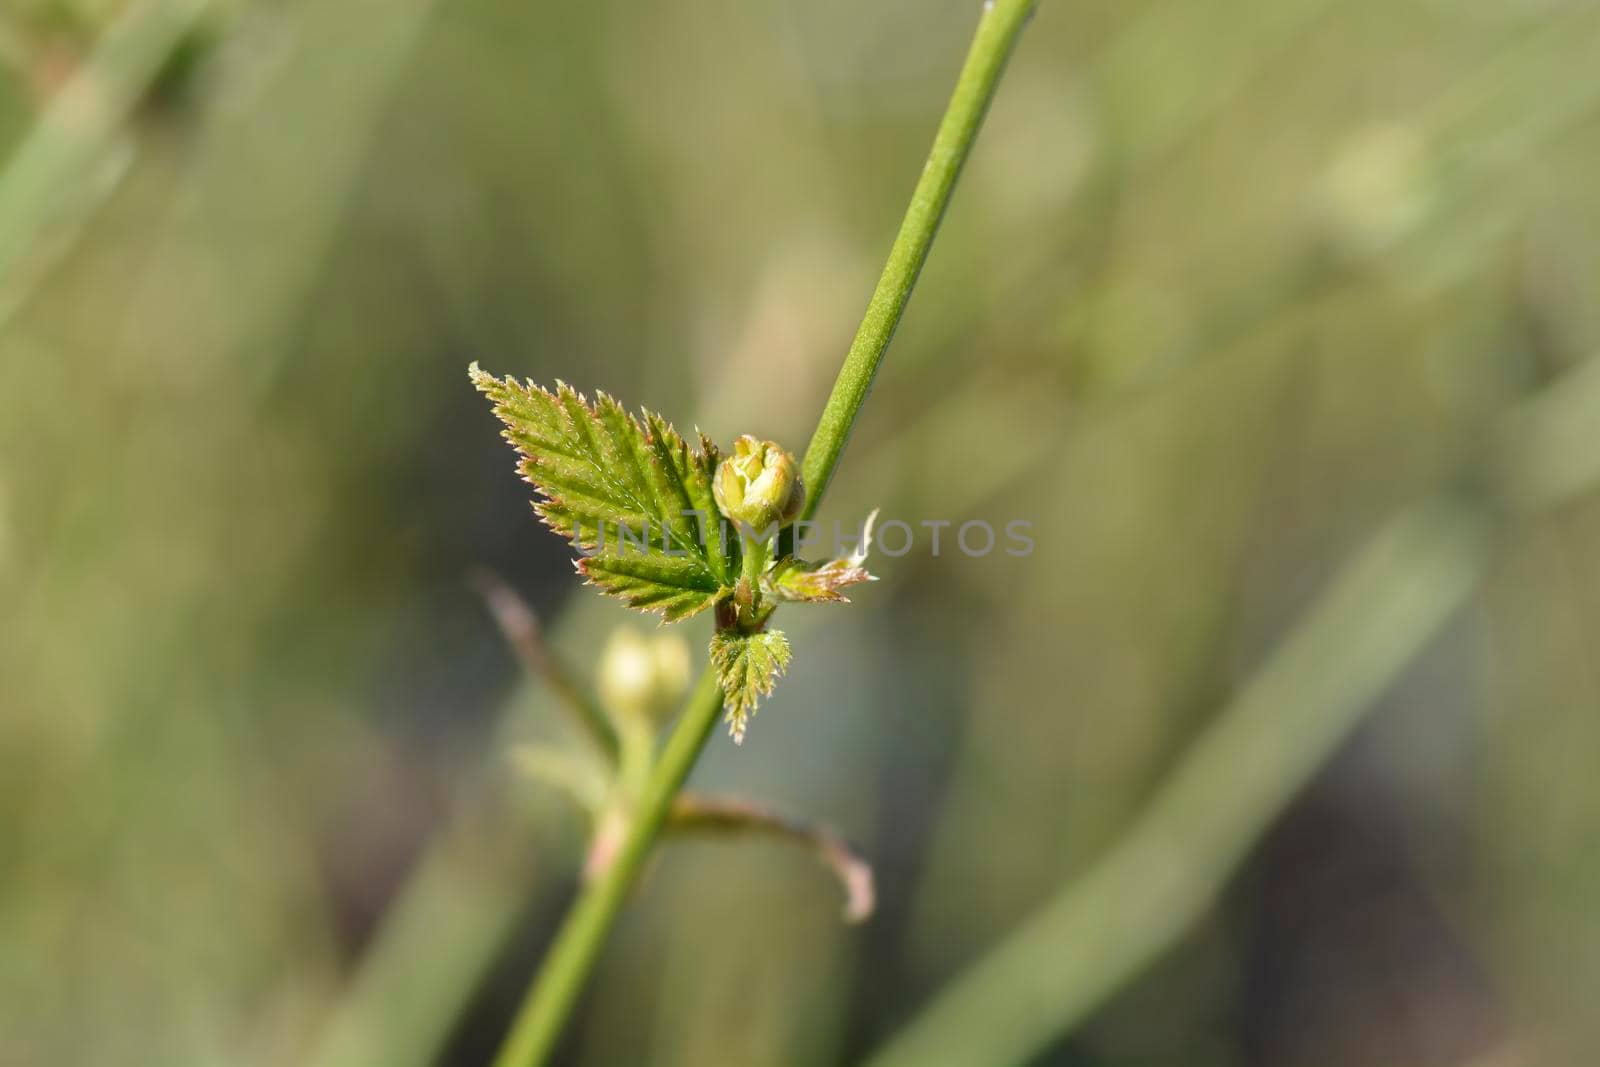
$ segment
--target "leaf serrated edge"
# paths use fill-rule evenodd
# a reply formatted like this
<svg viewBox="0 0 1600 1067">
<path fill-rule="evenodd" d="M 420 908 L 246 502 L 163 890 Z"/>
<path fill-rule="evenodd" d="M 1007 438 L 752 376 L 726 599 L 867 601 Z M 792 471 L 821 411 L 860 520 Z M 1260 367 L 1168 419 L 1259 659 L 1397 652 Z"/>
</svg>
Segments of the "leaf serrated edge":
<svg viewBox="0 0 1600 1067">
<path fill-rule="evenodd" d="M 662 622 L 675 622 L 703 611 L 722 595 L 736 564 L 720 531 L 720 517 L 707 489 L 705 501 L 698 501 L 688 483 L 691 472 L 698 473 L 708 486 L 720 454 L 714 442 L 696 429 L 701 448 L 696 452 L 666 418 L 642 406 L 638 417 L 603 389 L 595 391 L 595 401 L 559 378 L 553 391 L 529 379 L 488 374 L 475 360 L 467 368 L 473 385 L 490 400 L 495 417 L 502 423 L 501 435 L 518 454 L 518 474 L 538 495 L 530 504 L 542 524 L 578 547 L 597 548 L 598 537 L 588 538 L 584 513 L 537 473 L 547 452 L 593 468 L 602 488 L 618 498 L 659 507 L 639 512 L 642 518 L 662 528 L 664 545 L 669 539 L 689 559 L 698 560 L 716 586 L 715 590 L 680 587 L 682 592 L 648 604 L 644 595 L 627 592 L 589 572 L 587 560 L 618 557 L 604 551 L 574 560 L 575 571 L 603 594 L 616 597 L 635 610 L 663 615 Z M 665 489 L 689 510 L 706 516 L 699 541 L 659 512 Z M 528 430 L 552 423 L 574 447 L 542 439 Z M 533 410 L 526 416 L 515 411 L 519 400 Z M 645 447 L 637 448 L 628 439 L 631 432 Z M 713 523 L 717 523 L 717 543 L 712 544 Z M 685 601 L 694 601 L 693 607 L 682 611 Z"/>
<path fill-rule="evenodd" d="M 742 744 L 749 719 L 758 709 L 761 698 L 771 696 L 777 680 L 785 674 L 792 660 L 792 650 L 784 633 L 777 630 L 767 630 L 752 634 L 744 634 L 723 630 L 716 633 L 711 640 L 710 655 L 722 685 L 725 704 L 725 718 L 735 744 Z M 750 654 L 757 641 L 770 656 L 771 669 L 753 676 Z M 736 678 L 729 678 L 737 667 L 740 673 Z"/>
<path fill-rule="evenodd" d="M 594 587 L 604 595 L 619 599 L 628 607 L 641 613 L 661 615 L 660 624 L 675 623 L 699 614 L 709 608 L 729 590 L 725 587 L 706 589 L 660 584 L 659 588 L 678 591 L 656 602 L 648 602 L 645 593 L 631 594 L 621 588 L 622 582 L 612 582 L 591 572 L 591 566 L 599 567 L 597 561 L 622 558 L 607 556 L 581 556 L 573 560 L 574 569 L 583 580 L 584 585 Z M 683 611 L 678 603 L 681 600 L 695 600 L 694 606 Z M 647 579 L 615 572 L 618 579 L 632 578 L 641 582 Z"/>
</svg>

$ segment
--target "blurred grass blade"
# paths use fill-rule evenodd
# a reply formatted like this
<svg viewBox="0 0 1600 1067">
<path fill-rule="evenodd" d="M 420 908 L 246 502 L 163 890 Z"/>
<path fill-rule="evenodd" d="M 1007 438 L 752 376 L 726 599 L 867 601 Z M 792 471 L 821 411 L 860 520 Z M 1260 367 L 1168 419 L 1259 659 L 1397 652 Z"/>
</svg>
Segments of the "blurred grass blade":
<svg viewBox="0 0 1600 1067">
<path fill-rule="evenodd" d="M 295 334 L 311 302 L 395 94 L 435 9 L 435 0 L 391 0 L 381 5 L 351 0 L 325 0 L 259 13 L 290 46 L 242 58 L 229 93 L 216 96 L 201 129 L 136 297 L 139 334 L 160 339 L 182 357 L 188 372 L 198 377 L 227 374 L 246 396 L 259 396 L 303 348 Z"/>
<path fill-rule="evenodd" d="M 106 178 L 108 164 L 116 174 L 116 147 L 123 124 L 209 6 L 209 0 L 154 0 L 134 5 L 104 33 L 104 37 L 69 83 L 54 97 L 0 174 L 0 325 L 27 299 L 28 279 L 38 276 L 39 266 L 23 269 L 52 231 L 71 230 L 116 184 Z"/>
<path fill-rule="evenodd" d="M 504 945 L 529 898 L 536 840 L 523 807 L 483 800 L 467 805 L 461 819 L 433 843 L 384 916 L 382 927 L 332 1018 L 302 1062 L 311 1067 L 349 1067 L 380 1063 L 388 1067 L 422 1067 L 434 1061 L 494 953 Z"/>
<path fill-rule="evenodd" d="M 1230 17 L 1213 5 L 1173 1 L 1141 7 L 1136 18 L 1093 60 L 1087 78 L 1109 100 L 1119 149 L 1129 166 L 1136 169 L 1157 161 L 1230 103 L 1283 49 L 1335 5 L 1331 0 L 1286 0 L 1268 5 L 1255 5 Z M 1205 63 L 1188 61 L 1194 55 L 1205 55 Z"/>
<path fill-rule="evenodd" d="M 1118 845 L 1083 877 L 1072 882 L 938 996 L 923 1013 L 868 1062 L 875 1067 L 1023 1064 L 1072 1028 L 1172 944 L 1205 912 L 1259 837 L 1344 740 L 1372 704 L 1472 595 L 1489 559 L 1490 519 L 1480 507 L 1442 498 L 1415 506 L 1393 519 L 1344 567 L 1318 601 L 1195 744 Z"/>
<path fill-rule="evenodd" d="M 1593 490 L 1600 481 L 1600 448 L 1595 448 L 1595 428 L 1600 425 L 1600 357 L 1591 357 L 1508 414 L 1498 428 L 1490 471 L 1496 491 L 1508 505 L 1522 512 L 1557 506 Z"/>
</svg>

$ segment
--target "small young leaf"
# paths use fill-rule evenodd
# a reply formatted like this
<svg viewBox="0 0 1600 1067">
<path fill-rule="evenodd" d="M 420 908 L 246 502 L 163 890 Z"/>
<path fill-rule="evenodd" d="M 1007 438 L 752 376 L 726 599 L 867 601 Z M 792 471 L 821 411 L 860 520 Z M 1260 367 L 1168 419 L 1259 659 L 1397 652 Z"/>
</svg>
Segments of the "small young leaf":
<svg viewBox="0 0 1600 1067">
<path fill-rule="evenodd" d="M 712 637 L 710 654 L 724 693 L 726 717 L 734 743 L 742 743 L 749 717 L 754 713 L 761 697 L 770 695 L 777 677 L 783 674 L 792 656 L 787 640 L 780 631 L 768 630 L 752 634 L 743 634 L 730 630 L 720 630 Z"/>
<path fill-rule="evenodd" d="M 838 591 L 841 587 L 877 580 L 865 568 L 852 565 L 848 559 L 836 559 L 823 563 L 816 563 L 793 557 L 787 557 L 778 561 L 761 577 L 762 592 L 780 601 L 849 603 L 848 598 Z"/>
<path fill-rule="evenodd" d="M 721 458 L 715 446 L 702 435 L 695 452 L 666 420 L 646 410 L 641 421 L 603 392 L 592 402 L 559 381 L 555 391 L 489 375 L 473 363 L 469 372 L 474 385 L 491 400 L 507 439 L 521 455 L 518 471 L 542 496 L 533 507 L 546 523 L 588 554 L 577 563 L 580 572 L 603 591 L 639 609 L 661 613 L 668 622 L 684 618 L 710 606 L 738 573 L 738 538 L 724 535 L 710 482 Z"/>
<path fill-rule="evenodd" d="M 791 556 L 775 561 L 761 577 L 762 592 L 778 601 L 849 603 L 849 599 L 839 592 L 842 587 L 877 580 L 862 565 L 869 554 L 878 511 L 874 508 L 865 522 L 861 541 L 850 555 L 821 563 L 813 562 Z"/>
</svg>

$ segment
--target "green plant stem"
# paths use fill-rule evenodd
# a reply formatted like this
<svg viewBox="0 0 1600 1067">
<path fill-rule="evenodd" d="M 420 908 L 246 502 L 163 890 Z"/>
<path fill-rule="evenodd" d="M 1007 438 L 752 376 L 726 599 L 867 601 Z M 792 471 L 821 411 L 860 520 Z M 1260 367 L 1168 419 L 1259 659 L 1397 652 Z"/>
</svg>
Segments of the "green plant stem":
<svg viewBox="0 0 1600 1067">
<path fill-rule="evenodd" d="M 1006 60 L 1033 6 L 1033 0 L 995 0 L 986 4 L 972 45 L 884 270 L 807 451 L 804 466 L 808 497 L 802 518 L 811 516 L 820 502 L 923 265 L 962 166 L 968 156 Z M 709 736 L 724 701 L 713 672 L 705 672 L 647 781 L 616 859 L 594 883 L 584 889 L 559 931 L 495 1061 L 495 1067 L 533 1067 L 546 1061 L 596 961 L 623 902 L 668 815 L 673 802 Z"/>
<path fill-rule="evenodd" d="M 758 585 L 763 571 L 770 556 L 769 542 L 757 540 L 753 538 L 745 538 L 742 547 L 741 576 L 754 586 Z"/>
<path fill-rule="evenodd" d="M 584 986 L 623 903 L 667 817 L 676 796 L 693 767 L 718 718 L 724 700 L 714 672 L 707 670 L 701 677 L 640 795 L 628 832 L 611 864 L 582 892 L 547 953 L 515 1023 L 494 1061 L 495 1067 L 518 1067 L 543 1063 L 553 1051 L 565 1021 Z"/>
<path fill-rule="evenodd" d="M 1033 0 L 990 0 L 985 9 L 927 161 L 866 312 L 842 366 L 802 464 L 802 477 L 809 493 L 801 520 L 813 518 L 846 446 L 853 424 L 866 398 L 921 271 L 963 165 L 966 160 L 1009 55 L 1034 6 Z"/>
<path fill-rule="evenodd" d="M 1206 910 L 1262 833 L 1360 721 L 1365 711 L 1470 597 L 1486 569 L 1496 516 L 1481 504 L 1441 498 L 1414 506 L 1392 519 L 1342 568 L 1316 603 L 1192 746 L 1121 841 L 1083 876 L 1069 884 L 962 975 L 870 1060 L 870 1067 L 919 1067 L 930 1062 L 955 1067 L 1000 1067 L 1027 1062 L 1085 1017 L 1181 936 Z"/>
</svg>

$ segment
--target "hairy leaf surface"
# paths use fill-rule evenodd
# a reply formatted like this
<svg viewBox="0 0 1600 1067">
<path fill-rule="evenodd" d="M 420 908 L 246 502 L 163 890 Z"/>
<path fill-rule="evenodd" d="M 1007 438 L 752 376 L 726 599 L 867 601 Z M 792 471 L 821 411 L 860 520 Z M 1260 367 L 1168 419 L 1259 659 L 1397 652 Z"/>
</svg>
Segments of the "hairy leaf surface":
<svg viewBox="0 0 1600 1067">
<path fill-rule="evenodd" d="M 761 577 L 762 592 L 778 601 L 846 603 L 850 600 L 839 591 L 846 586 L 878 580 L 862 566 L 871 550 L 878 510 L 874 509 L 865 520 L 861 540 L 849 555 L 824 562 L 812 562 L 793 556 L 787 556 L 773 563 Z"/>
<path fill-rule="evenodd" d="M 781 631 L 767 630 L 753 634 L 741 634 L 734 631 L 720 631 L 711 638 L 710 654 L 724 693 L 726 716 L 734 742 L 742 743 L 749 717 L 754 714 L 761 697 L 770 695 L 777 678 L 785 672 L 791 660 L 790 646 Z"/>
<path fill-rule="evenodd" d="M 849 599 L 838 590 L 850 585 L 877 580 L 866 569 L 843 558 L 820 563 L 812 562 L 794 557 L 787 557 L 776 562 L 761 578 L 762 591 L 780 601 L 848 603 Z"/>
<path fill-rule="evenodd" d="M 647 410 L 636 418 L 609 395 L 598 391 L 593 402 L 561 382 L 553 392 L 535 384 L 489 375 L 474 363 L 469 372 L 474 385 L 491 400 L 505 437 L 521 455 L 518 471 L 540 493 L 534 507 L 545 523 L 585 552 L 576 567 L 593 584 L 637 609 L 660 613 L 672 622 L 709 607 L 737 573 L 737 538 L 724 536 L 710 481 L 720 459 L 716 446 L 701 434 L 695 451 L 665 419 Z"/>
</svg>

